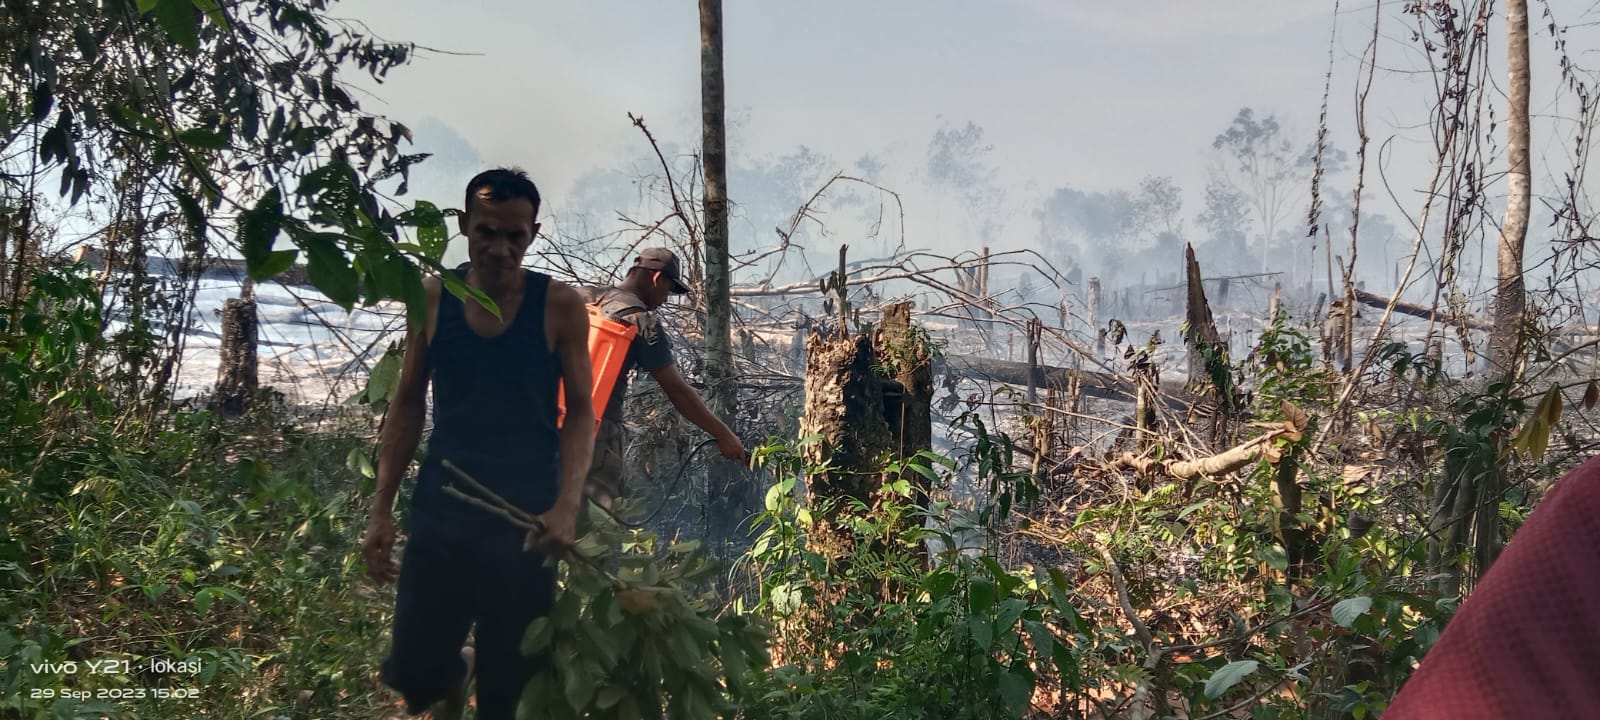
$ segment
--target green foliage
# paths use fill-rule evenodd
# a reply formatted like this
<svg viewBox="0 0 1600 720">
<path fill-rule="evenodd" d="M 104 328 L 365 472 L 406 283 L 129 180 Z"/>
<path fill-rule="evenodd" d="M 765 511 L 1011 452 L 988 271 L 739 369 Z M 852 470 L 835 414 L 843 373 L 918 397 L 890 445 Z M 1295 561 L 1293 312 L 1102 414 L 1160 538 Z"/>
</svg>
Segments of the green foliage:
<svg viewBox="0 0 1600 720">
<path fill-rule="evenodd" d="M 1262 333 L 1248 360 L 1251 374 L 1254 408 L 1265 417 L 1276 420 L 1285 419 L 1280 411 L 1283 402 L 1288 401 L 1300 407 L 1310 407 L 1329 403 L 1338 384 L 1338 374 L 1319 363 L 1308 333 L 1290 324 L 1287 313 L 1280 308 L 1270 325 Z"/>
<path fill-rule="evenodd" d="M 148 445 L 76 449 L 77 467 L 52 468 L 73 491 L 48 506 L 36 504 L 12 520 L 3 546 L 11 589 L 0 601 L 0 650 L 6 668 L 0 706 L 24 718 L 69 717 L 92 708 L 97 697 L 117 717 L 167 717 L 177 702 L 195 716 L 240 717 L 263 711 L 289 715 L 297 704 L 351 709 L 347 717 L 369 717 L 375 694 L 372 679 L 390 606 L 365 588 L 359 563 L 353 562 L 365 516 L 340 468 L 323 466 L 317 459 L 358 445 L 353 438 L 305 438 L 271 456 L 246 456 L 230 466 L 215 455 L 214 419 L 203 412 L 180 415 Z M 132 674 L 92 674 L 82 669 L 86 660 L 128 661 Z M 197 664 L 198 672 L 139 671 L 155 658 Z M 143 687 L 198 692 L 195 698 L 179 700 L 130 694 Z M 87 693 L 90 700 L 48 699 L 32 693 L 43 688 Z M 77 659 L 79 673 L 62 673 L 60 665 Z M 19 489 L 10 487 L 1 497 L 16 503 Z M 347 705 L 353 696 L 365 710 Z"/>
<path fill-rule="evenodd" d="M 747 691 L 748 677 L 768 667 L 769 630 L 760 619 L 736 612 L 715 613 L 713 596 L 692 591 L 718 572 L 697 541 L 678 542 L 660 550 L 653 532 L 625 530 L 591 507 L 587 530 L 575 550 L 596 563 L 564 562 L 564 584 L 551 614 L 530 624 L 523 641 L 523 652 L 549 652 L 554 668 L 534 678 L 523 692 L 519 717 L 638 719 L 730 717 Z"/>
<path fill-rule="evenodd" d="M 0 77 L 0 111 L 0 140 L 0 156 L 43 163 L 38 169 L 0 165 L 0 183 L 38 172 L 59 172 L 63 197 L 121 203 L 118 185 L 148 186 L 151 216 L 175 205 L 185 225 L 175 233 L 158 222 L 140 233 L 171 233 L 191 256 L 204 253 L 209 226 L 233 215 L 238 231 L 231 235 L 252 279 L 267 280 L 304 258 L 313 285 L 345 309 L 390 298 L 406 302 L 414 320 L 421 319 L 423 293 L 419 266 L 438 270 L 448 229 L 439 208 L 424 202 L 392 215 L 379 184 L 399 177 L 395 195 L 404 195 L 410 168 L 428 156 L 399 151 L 410 129 L 362 110 L 344 83 L 352 68 L 378 81 L 411 58 L 412 46 L 378 41 L 328 14 L 327 3 L 298 0 L 250 0 L 225 5 L 209 0 L 65 0 L 13 7 L 12 26 L 30 30 L 0 36 L 0 55 L 8 58 L 10 72 Z"/>
<path fill-rule="evenodd" d="M 1307 333 L 1280 314 L 1243 367 L 1226 368 L 1254 420 L 1302 424 L 1308 431 L 1283 439 L 1250 471 L 1196 483 L 1166 482 L 1126 496 L 1102 498 L 1064 527 L 1040 525 L 1016 513 L 1039 491 L 1014 456 L 1013 442 L 969 418 L 974 449 L 960 464 L 928 455 L 882 466 L 885 485 L 871 501 L 835 501 L 799 492 L 806 479 L 829 469 L 808 467 L 798 449 L 774 444 L 755 453 L 776 477 L 758 521 L 760 534 L 747 560 L 762 580 L 756 611 L 776 624 L 775 669 L 761 677 L 744 717 L 831 718 L 1012 717 L 1067 714 L 1087 706 L 1104 715 L 1143 688 L 1195 717 L 1254 703 L 1256 717 L 1369 717 L 1378 714 L 1432 645 L 1455 607 L 1422 587 L 1417 577 L 1428 566 L 1424 544 L 1403 524 L 1356 519 L 1392 516 L 1394 497 L 1301 457 L 1330 411 L 1343 379 L 1318 361 Z M 974 470 L 979 503 L 968 524 L 948 505 L 911 506 L 904 478 L 921 476 L 937 489 L 957 469 Z M 1006 538 L 1033 529 L 1075 561 L 1047 570 L 1016 571 L 1004 552 Z M 1489 427 L 1506 443 L 1509 414 L 1497 409 L 1460 426 L 1485 429 L 1482 438 L 1458 438 L 1461 448 L 1492 448 Z M 1390 416 L 1419 433 L 1443 432 L 1438 413 L 1420 407 Z M 1399 378 L 1426 387 L 1430 367 L 1425 359 L 1385 357 Z M 1283 468 L 1291 462 L 1303 504 L 1291 515 L 1282 504 Z M 1149 628 L 1149 643 L 1131 629 L 1122 595 Z M 1293 564 L 1284 532 L 1299 532 L 1301 557 Z M 1149 360 L 1149 347 L 1128 349 L 1136 369 Z M 1477 412 L 1485 401 L 1468 396 L 1458 408 Z M 1513 502 L 1500 511 L 1512 524 L 1520 517 Z M 947 550 L 925 556 L 930 539 Z M 984 536 L 983 550 L 972 550 L 973 536 Z"/>
<path fill-rule="evenodd" d="M 905 503 L 906 489 L 887 486 L 875 507 L 854 503 L 802 507 L 795 502 L 794 487 L 805 465 L 793 448 L 773 444 L 757 450 L 756 460 L 781 478 L 768 490 L 765 509 L 756 520 L 762 531 L 748 559 L 762 577 L 756 613 L 770 618 L 781 631 L 775 652 L 787 662 L 756 680 L 741 718 L 1016 718 L 1028 712 L 1036 689 L 1066 681 L 1078 689 L 1081 646 L 1072 641 L 1095 635 L 1073 606 L 1070 585 L 1060 572 L 1011 573 L 992 557 L 971 558 L 960 552 L 953 531 L 928 529 L 901 520 L 942 514 L 945 507 L 917 508 Z M 896 466 L 889 474 L 935 476 L 956 468 L 952 461 L 925 452 Z M 923 564 L 921 545 L 935 536 L 948 548 L 931 567 Z M 843 531 L 843 557 L 824 552 L 819 535 Z"/>
</svg>

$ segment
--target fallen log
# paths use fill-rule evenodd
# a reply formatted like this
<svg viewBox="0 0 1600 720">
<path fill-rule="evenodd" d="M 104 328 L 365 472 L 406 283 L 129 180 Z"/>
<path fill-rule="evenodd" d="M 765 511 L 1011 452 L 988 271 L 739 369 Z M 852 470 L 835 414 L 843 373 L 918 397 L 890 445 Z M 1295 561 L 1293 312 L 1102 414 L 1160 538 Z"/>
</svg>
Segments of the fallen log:
<svg viewBox="0 0 1600 720">
<path fill-rule="evenodd" d="M 1066 387 L 1075 373 L 1081 380 L 1081 395 L 1113 400 L 1132 401 L 1136 400 L 1136 389 L 1132 379 L 1105 373 L 1040 365 L 1032 370 L 1032 381 L 1036 387 Z M 965 377 L 1026 387 L 1031 376 L 1028 363 L 1008 361 L 961 355 L 943 355 L 935 360 L 935 373 L 952 373 Z M 1166 404 L 1174 409 L 1187 410 L 1187 393 L 1184 383 L 1168 381 L 1161 384 L 1160 395 Z"/>
<path fill-rule="evenodd" d="M 1289 422 L 1284 422 L 1261 435 L 1215 455 L 1187 460 L 1145 458 L 1126 451 L 1113 465 L 1129 468 L 1141 473 L 1158 472 L 1172 478 L 1181 480 L 1224 475 L 1240 470 L 1254 463 L 1265 454 L 1268 460 L 1274 462 L 1278 461 L 1277 450 L 1272 444 L 1279 438 L 1298 439 L 1302 432 Z"/>
<path fill-rule="evenodd" d="M 1448 324 L 1461 325 L 1469 329 L 1487 331 L 1492 329 L 1492 322 L 1471 317 L 1458 318 L 1448 313 L 1438 312 L 1418 304 L 1400 300 L 1393 300 L 1394 311 L 1403 314 L 1424 319 L 1439 321 Z M 1390 305 L 1392 299 L 1361 290 L 1354 290 L 1355 297 L 1358 302 L 1375 308 L 1384 309 Z"/>
</svg>

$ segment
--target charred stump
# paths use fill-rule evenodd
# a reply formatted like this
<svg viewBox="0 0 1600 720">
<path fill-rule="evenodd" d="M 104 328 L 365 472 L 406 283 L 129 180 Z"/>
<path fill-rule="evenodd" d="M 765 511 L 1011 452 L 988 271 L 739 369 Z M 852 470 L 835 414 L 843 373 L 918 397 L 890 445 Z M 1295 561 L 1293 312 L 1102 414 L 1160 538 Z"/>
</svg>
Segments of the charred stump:
<svg viewBox="0 0 1600 720">
<path fill-rule="evenodd" d="M 934 378 L 931 347 L 926 334 L 917 331 L 911 320 L 911 302 L 900 302 L 886 308 L 883 314 L 876 350 L 891 370 L 895 382 L 887 388 L 900 391 L 897 399 L 891 393 L 885 400 L 899 400 L 886 403 L 886 416 L 895 457 L 903 460 L 932 449 L 933 429 L 931 406 L 934 392 Z M 927 507 L 932 490 L 927 478 L 913 471 L 906 476 L 912 487 L 912 503 L 919 507 Z"/>
<path fill-rule="evenodd" d="M 244 298 L 231 298 L 225 301 L 222 311 L 222 321 L 219 375 L 216 391 L 215 402 L 218 410 L 225 415 L 241 415 L 247 410 L 258 389 L 258 366 L 257 351 L 258 329 L 255 300 L 252 294 Z"/>
<path fill-rule="evenodd" d="M 884 413 L 884 387 L 872 368 L 877 359 L 871 339 L 865 334 L 830 338 L 813 333 L 808 342 L 805 409 L 801 422 L 801 436 L 819 437 L 822 441 L 806 447 L 806 459 L 813 467 L 828 466 L 829 470 L 810 478 L 809 491 L 813 497 L 867 500 L 876 487 L 878 463 L 893 446 L 890 428 Z"/>
<path fill-rule="evenodd" d="M 1204 288 L 1202 276 L 1193 248 L 1191 244 L 1185 249 L 1187 279 L 1186 318 L 1184 338 L 1187 349 L 1188 371 L 1188 387 L 1197 397 L 1196 410 L 1210 416 L 1210 432 L 1213 442 L 1220 440 L 1226 418 L 1232 410 L 1231 370 L 1225 345 L 1217 328 Z M 1191 422 L 1195 419 L 1191 410 Z"/>
</svg>

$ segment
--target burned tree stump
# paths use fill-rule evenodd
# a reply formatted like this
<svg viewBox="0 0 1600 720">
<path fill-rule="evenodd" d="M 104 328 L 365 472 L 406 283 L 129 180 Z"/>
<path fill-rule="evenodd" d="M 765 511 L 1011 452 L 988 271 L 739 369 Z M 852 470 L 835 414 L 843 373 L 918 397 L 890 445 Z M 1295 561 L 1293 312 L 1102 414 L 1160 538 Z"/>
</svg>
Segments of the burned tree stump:
<svg viewBox="0 0 1600 720">
<path fill-rule="evenodd" d="M 808 445 L 804 455 L 811 466 L 829 465 L 830 471 L 810 478 L 809 491 L 814 497 L 851 498 L 866 501 L 876 486 L 876 467 L 880 459 L 893 448 L 890 427 L 885 417 L 883 384 L 872 369 L 878 360 L 871 339 L 865 334 L 828 338 L 814 333 L 809 338 L 805 384 L 806 396 L 801 428 L 802 437 L 820 437 L 822 442 Z"/>
<path fill-rule="evenodd" d="M 226 415 L 239 415 L 247 410 L 258 389 L 258 368 L 257 351 L 258 329 L 255 300 L 253 296 L 246 298 L 231 298 L 225 301 L 222 311 L 222 321 L 219 374 L 214 403 L 218 410 Z"/>
<path fill-rule="evenodd" d="M 1187 275 L 1186 332 L 1184 337 L 1188 350 L 1188 374 L 1191 388 L 1199 388 L 1210 383 L 1210 366 L 1206 357 L 1210 353 L 1217 360 L 1221 360 L 1215 353 L 1220 353 L 1223 346 L 1204 289 L 1200 269 L 1192 245 L 1187 245 L 1185 253 Z"/>
<path fill-rule="evenodd" d="M 878 337 L 878 351 L 894 371 L 894 379 L 900 383 L 902 394 L 899 418 L 888 418 L 896 444 L 896 454 L 903 458 L 932 448 L 932 429 L 931 402 L 933 394 L 933 372 L 931 352 L 926 336 L 915 332 L 911 319 L 911 303 L 902 301 L 885 309 Z"/>
<path fill-rule="evenodd" d="M 902 460 L 932 449 L 933 432 L 931 406 L 934 390 L 934 380 L 931 349 L 926 335 L 916 331 L 911 319 L 911 302 L 900 302 L 886 308 L 883 314 L 876 350 L 893 373 L 900 392 L 898 403 L 889 403 L 887 420 L 896 457 Z M 912 487 L 912 502 L 919 507 L 926 507 L 932 490 L 927 479 L 914 471 L 906 476 Z"/>
</svg>

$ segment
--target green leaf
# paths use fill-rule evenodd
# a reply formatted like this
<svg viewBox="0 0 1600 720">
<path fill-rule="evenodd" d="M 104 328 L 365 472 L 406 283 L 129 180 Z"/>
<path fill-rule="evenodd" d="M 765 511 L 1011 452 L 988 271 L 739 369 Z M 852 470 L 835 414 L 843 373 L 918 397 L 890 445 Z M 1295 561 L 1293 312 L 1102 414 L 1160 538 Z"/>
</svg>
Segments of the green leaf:
<svg viewBox="0 0 1600 720">
<path fill-rule="evenodd" d="M 216 133 L 201 129 L 190 129 L 178 135 L 178 140 L 183 144 L 204 149 L 219 150 L 226 147 L 226 142 L 222 136 Z"/>
<path fill-rule="evenodd" d="M 535 711 L 552 706 L 555 698 L 555 681 L 553 676 L 547 672 L 539 674 L 524 687 L 521 696 L 519 707 Z M 536 715 L 524 716 L 519 709 L 518 717 L 537 717 Z"/>
<path fill-rule="evenodd" d="M 937 474 L 933 470 L 927 466 L 922 464 L 913 462 L 907 465 L 907 469 L 914 471 L 928 480 L 933 483 L 937 483 L 939 479 Z"/>
<path fill-rule="evenodd" d="M 1064 689 L 1076 692 L 1082 688 L 1082 682 L 1080 665 L 1068 646 L 1064 644 L 1057 644 L 1052 655 L 1052 661 L 1061 679 Z"/>
<path fill-rule="evenodd" d="M 369 479 L 375 479 L 375 470 L 367 453 L 363 452 L 361 448 L 352 448 L 347 457 L 346 465 L 348 469 L 354 472 L 358 472 L 365 477 Z"/>
<path fill-rule="evenodd" d="M 246 261 L 247 269 L 251 278 L 257 280 L 270 279 L 273 275 L 264 274 L 263 269 L 273 253 L 271 249 L 282 225 L 283 211 L 280 192 L 274 186 L 261 196 L 253 208 L 241 214 L 238 220 L 238 229 L 239 242 Z"/>
<path fill-rule="evenodd" d="M 214 598 L 212 592 L 208 589 L 203 589 L 194 594 L 194 601 L 197 613 L 201 615 L 207 614 Z"/>
<path fill-rule="evenodd" d="M 198 15 L 192 0 L 158 0 L 155 9 L 155 17 L 173 41 L 191 52 L 199 49 L 198 26 Z"/>
<path fill-rule="evenodd" d="M 1255 660 L 1241 660 L 1231 662 L 1214 673 L 1207 681 L 1204 688 L 1204 693 L 1207 698 L 1213 700 L 1218 698 L 1258 669 L 1259 663 Z"/>
<path fill-rule="evenodd" d="M 532 655 L 543 652 L 549 645 L 554 636 L 554 627 L 548 616 L 537 618 L 529 624 L 525 633 L 521 649 L 524 655 Z"/>
<path fill-rule="evenodd" d="M 930 575 L 924 582 L 925 589 L 929 592 L 931 601 L 936 602 L 946 596 L 958 581 L 958 576 L 948 571 L 941 570 Z"/>
<path fill-rule="evenodd" d="M 226 15 L 222 11 L 219 5 L 213 0 L 192 0 L 195 7 L 204 13 L 214 23 L 224 29 L 228 27 Z"/>
<path fill-rule="evenodd" d="M 302 241 L 308 255 L 307 274 L 312 284 L 332 301 L 348 311 L 352 308 L 359 295 L 358 275 L 342 250 L 333 239 L 341 236 L 329 233 L 316 233 Z"/>
<path fill-rule="evenodd" d="M 586 708 L 595 691 L 595 682 L 585 673 L 577 672 L 575 668 L 569 668 L 569 672 L 565 673 L 564 681 L 563 694 L 567 702 L 572 709 L 580 712 Z"/>
<path fill-rule="evenodd" d="M 994 645 L 994 629 L 992 621 L 986 617 L 974 615 L 967 618 L 967 623 L 969 634 L 981 651 L 986 652 Z"/>
<path fill-rule="evenodd" d="M 594 707 L 599 710 L 606 710 L 618 704 L 628 692 L 622 688 L 614 685 L 607 685 L 599 690 L 595 699 Z"/>
<path fill-rule="evenodd" d="M 191 232 L 201 245 L 205 242 L 207 226 L 205 214 L 198 200 L 186 191 L 177 189 L 174 194 L 183 212 Z"/>
<path fill-rule="evenodd" d="M 986 614 L 993 608 L 995 601 L 995 587 L 993 583 L 984 579 L 973 579 L 969 591 L 969 609 L 972 614 Z"/>
<path fill-rule="evenodd" d="M 236 590 L 232 588 L 221 586 L 212 586 L 207 589 L 214 594 L 227 598 L 241 605 L 248 605 L 247 599 Z"/>
<path fill-rule="evenodd" d="M 1271 568 L 1280 572 L 1288 571 L 1288 558 L 1283 548 L 1276 544 L 1268 544 L 1258 548 L 1257 557 Z"/>
<path fill-rule="evenodd" d="M 1020 717 L 1029 705 L 1033 690 L 1033 681 L 1027 676 L 1010 671 L 999 674 L 997 688 L 1002 700 L 1008 708 L 1012 716 Z"/>
<path fill-rule="evenodd" d="M 1029 634 L 1037 652 L 1040 656 L 1047 657 L 1053 656 L 1057 641 L 1055 635 L 1043 622 L 1032 620 L 1024 620 L 1023 625 Z"/>
<path fill-rule="evenodd" d="M 274 251 L 268 255 L 266 260 L 258 269 L 259 278 L 253 275 L 252 279 L 258 281 L 270 280 L 292 267 L 299 255 L 299 249 L 288 249 L 290 250 Z"/>
<path fill-rule="evenodd" d="M 420 270 L 410 263 L 404 263 L 400 269 L 401 279 L 399 298 L 406 303 L 408 327 L 420 329 L 425 327 L 428 320 L 428 298 L 426 289 L 423 283 Z"/>
<path fill-rule="evenodd" d="M 367 389 L 367 396 L 370 402 L 390 402 L 394 391 L 397 387 L 402 363 L 398 353 L 391 351 L 385 353 L 373 370 L 370 376 Z"/>
<path fill-rule="evenodd" d="M 444 272 L 441 276 L 445 288 L 464 303 L 470 299 L 477 302 L 494 316 L 498 320 L 504 320 L 497 305 L 481 291 L 463 282 L 455 272 Z"/>
<path fill-rule="evenodd" d="M 1009 598 L 1000 605 L 995 625 L 1002 632 L 1009 631 L 1025 611 L 1027 607 L 1027 602 L 1020 598 Z"/>
<path fill-rule="evenodd" d="M 1008 596 L 1022 583 L 1020 579 L 1006 571 L 993 557 L 985 556 L 979 560 L 989 571 L 997 583 L 999 596 Z"/>
<path fill-rule="evenodd" d="M 112 104 L 105 107 L 113 122 L 131 132 L 142 130 L 151 135 L 155 135 L 161 133 L 161 125 L 147 116 L 130 109 L 124 106 Z"/>
<path fill-rule="evenodd" d="M 149 12 L 157 6 L 159 0 L 137 0 L 137 6 L 138 10 L 141 14 Z"/>
<path fill-rule="evenodd" d="M 738 643 L 725 639 L 719 645 L 722 664 L 729 688 L 736 696 L 742 694 L 745 690 L 745 670 L 748 662 L 744 656 L 743 651 Z"/>
<path fill-rule="evenodd" d="M 1332 618 L 1342 627 L 1350 628 L 1357 619 L 1371 608 L 1374 600 L 1370 597 L 1363 596 L 1346 599 L 1334 605 L 1331 611 Z"/>
<path fill-rule="evenodd" d="M 404 224 L 413 224 L 417 229 L 416 237 L 426 256 L 436 261 L 441 259 L 448 246 L 449 233 L 446 216 L 432 203 L 427 201 L 418 201 L 413 210 L 402 214 Z"/>
<path fill-rule="evenodd" d="M 1176 520 L 1181 522 L 1184 518 L 1193 512 L 1209 505 L 1210 501 L 1201 501 L 1189 505 L 1186 507 L 1177 515 Z"/>
</svg>

